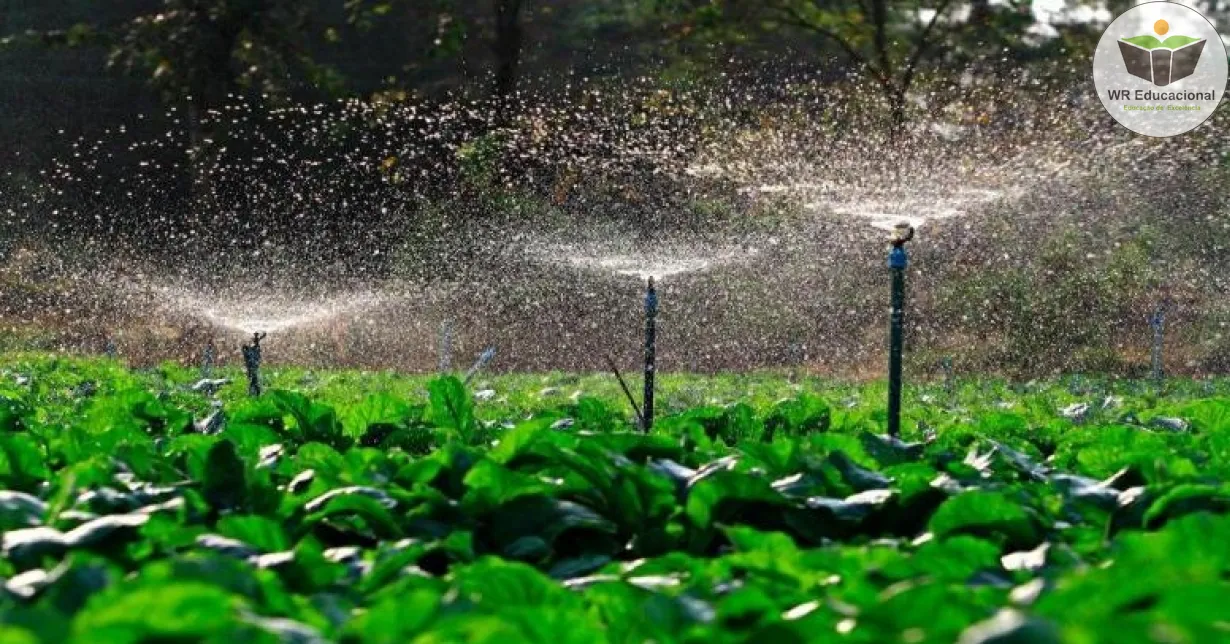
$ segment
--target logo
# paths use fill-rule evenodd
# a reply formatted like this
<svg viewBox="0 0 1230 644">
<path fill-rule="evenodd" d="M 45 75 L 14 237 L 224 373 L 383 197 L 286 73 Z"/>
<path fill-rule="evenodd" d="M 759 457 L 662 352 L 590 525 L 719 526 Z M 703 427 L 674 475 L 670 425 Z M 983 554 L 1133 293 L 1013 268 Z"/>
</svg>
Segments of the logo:
<svg viewBox="0 0 1230 644">
<path fill-rule="evenodd" d="M 1174 136 L 1194 129 L 1211 116 L 1225 92 L 1228 65 L 1225 45 L 1213 26 L 1204 16 L 1187 6 L 1171 2 L 1150 2 L 1133 7 L 1115 19 L 1103 34 L 1094 55 L 1094 78 L 1096 90 L 1103 105 L 1119 123 L 1137 133 L 1158 137 Z"/>
<path fill-rule="evenodd" d="M 1190 76 L 1194 73 L 1205 47 L 1206 39 L 1180 35 L 1174 35 L 1159 41 L 1159 37 L 1166 36 L 1169 30 L 1169 23 L 1165 20 L 1159 20 L 1153 25 L 1156 36 L 1149 34 L 1128 38 L 1121 38 L 1118 42 L 1123 61 L 1128 73 L 1152 83 L 1157 86 L 1164 86 Z"/>
</svg>

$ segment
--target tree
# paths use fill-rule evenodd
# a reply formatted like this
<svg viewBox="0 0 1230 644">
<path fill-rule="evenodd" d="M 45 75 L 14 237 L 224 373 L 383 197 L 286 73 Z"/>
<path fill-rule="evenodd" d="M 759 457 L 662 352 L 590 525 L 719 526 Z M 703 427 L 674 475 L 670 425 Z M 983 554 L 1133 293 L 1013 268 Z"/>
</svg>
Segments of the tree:
<svg viewBox="0 0 1230 644">
<path fill-rule="evenodd" d="M 892 124 L 897 127 L 904 123 L 907 95 L 912 86 L 920 65 L 936 43 L 935 29 L 952 5 L 953 0 L 936 0 L 934 6 L 924 9 L 920 3 L 913 3 L 907 8 L 904 3 L 890 0 L 860 0 L 838 3 L 835 7 L 822 9 L 818 3 L 811 1 L 798 2 L 787 0 L 764 5 L 780 20 L 833 41 L 857 64 L 867 70 L 880 86 L 889 104 Z M 924 18 L 924 11 L 931 11 L 930 18 Z"/>
<path fill-rule="evenodd" d="M 524 45 L 524 14 L 527 8 L 526 0 L 483 0 L 476 2 L 453 0 L 345 0 L 353 22 L 361 26 L 370 26 L 376 17 L 390 15 L 398 5 L 422 11 L 424 5 L 431 5 L 438 17 L 439 31 L 436 35 L 437 54 L 464 54 L 462 44 L 468 32 L 483 33 L 494 61 L 494 81 L 490 90 L 492 97 L 503 104 L 515 93 L 519 81 Z"/>
<path fill-rule="evenodd" d="M 19 43 L 70 47 L 101 44 L 109 48 L 109 66 L 144 78 L 159 91 L 166 104 L 185 108 L 192 181 L 196 194 L 206 194 L 201 164 L 212 132 L 203 114 L 224 105 L 235 94 L 252 93 L 267 97 L 284 96 L 292 90 L 295 79 L 301 79 L 312 86 L 334 92 L 341 84 L 336 72 L 315 62 L 310 54 L 307 41 L 313 3 L 296 0 L 161 0 L 156 8 L 136 13 L 112 27 L 82 24 L 63 31 L 33 32 L 6 39 L 6 44 Z"/>
<path fill-rule="evenodd" d="M 523 35 L 521 23 L 523 0 L 495 0 L 495 36 L 493 47 L 497 62 L 494 93 L 497 99 L 503 100 L 509 97 L 515 92 L 521 55 Z"/>
<path fill-rule="evenodd" d="M 924 68 L 942 59 L 959 64 L 993 50 L 998 55 L 1004 47 L 1020 45 L 1021 37 L 1034 21 L 1027 1 L 1015 0 L 998 5 L 982 0 L 718 0 L 690 6 L 683 18 L 692 24 L 682 32 L 693 34 L 703 33 L 706 27 L 721 29 L 725 40 L 732 25 L 775 34 L 791 29 L 826 46 L 822 49 L 836 52 L 874 81 L 887 104 L 892 128 L 898 131 L 907 121 L 908 98 Z M 660 6 L 669 9 L 679 3 L 663 0 Z"/>
</svg>

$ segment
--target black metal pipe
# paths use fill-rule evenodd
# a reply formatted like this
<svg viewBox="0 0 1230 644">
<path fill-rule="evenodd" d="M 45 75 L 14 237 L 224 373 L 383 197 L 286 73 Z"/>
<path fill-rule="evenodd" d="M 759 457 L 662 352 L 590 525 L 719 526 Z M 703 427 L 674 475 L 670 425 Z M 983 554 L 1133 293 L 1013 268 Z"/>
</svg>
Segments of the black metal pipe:
<svg viewBox="0 0 1230 644">
<path fill-rule="evenodd" d="M 215 357 L 216 349 L 212 339 L 206 344 L 202 358 L 201 379 L 207 379 L 211 378 Z"/>
<path fill-rule="evenodd" d="M 890 338 L 889 382 L 888 403 L 888 434 L 897 438 L 900 433 L 901 396 L 902 380 L 904 282 L 904 269 L 894 268 L 892 272 L 892 292 Z"/>
<path fill-rule="evenodd" d="M 453 327 L 451 319 L 445 319 L 441 328 L 441 336 L 439 360 L 439 372 L 443 374 L 447 372 L 451 369 L 452 345 L 452 339 Z"/>
<path fill-rule="evenodd" d="M 260 342 L 266 337 L 266 333 L 253 333 L 253 344 L 242 346 L 242 351 L 249 384 L 249 395 L 253 397 L 259 397 L 262 392 L 260 381 L 259 372 L 261 361 L 261 351 Z"/>
<path fill-rule="evenodd" d="M 951 401 L 952 396 L 955 392 L 955 377 L 952 357 L 944 357 L 941 363 L 944 373 L 945 390 Z"/>
<path fill-rule="evenodd" d="M 914 232 L 912 227 L 898 226 L 888 260 L 891 277 L 890 346 L 889 357 L 889 382 L 887 419 L 889 436 L 896 437 L 900 436 L 903 342 L 904 301 L 905 295 L 905 273 L 908 263 L 908 258 L 903 245 L 913 237 Z"/>
<path fill-rule="evenodd" d="M 634 412 L 638 426 L 644 427 L 643 416 L 635 399 L 626 383 L 613 359 L 609 354 L 606 357 L 608 366 L 611 370 L 616 378 L 622 390 L 629 402 Z"/>
<path fill-rule="evenodd" d="M 494 357 L 497 349 L 493 346 L 483 351 L 483 352 L 472 366 L 466 373 L 464 377 L 463 384 L 468 386 L 471 381 Z"/>
<path fill-rule="evenodd" d="M 1165 311 L 1165 305 L 1162 305 L 1150 319 L 1150 324 L 1153 331 L 1153 340 L 1151 354 L 1151 374 L 1154 381 L 1161 382 L 1164 376 L 1163 361 L 1163 346 Z"/>
<path fill-rule="evenodd" d="M 647 433 L 651 430 L 654 418 L 654 381 L 656 357 L 656 320 L 658 301 L 652 276 L 648 281 L 648 287 L 645 300 L 645 352 L 642 427 L 643 431 Z"/>
</svg>

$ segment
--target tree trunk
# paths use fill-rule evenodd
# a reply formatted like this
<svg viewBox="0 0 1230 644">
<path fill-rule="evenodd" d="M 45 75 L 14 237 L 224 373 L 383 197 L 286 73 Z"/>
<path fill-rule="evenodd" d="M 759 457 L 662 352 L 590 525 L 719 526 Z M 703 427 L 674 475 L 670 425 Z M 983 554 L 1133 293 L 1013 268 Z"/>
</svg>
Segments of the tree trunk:
<svg viewBox="0 0 1230 644">
<path fill-rule="evenodd" d="M 878 60 L 880 71 L 885 77 L 893 78 L 894 72 L 889 52 L 890 45 L 887 32 L 889 14 L 887 0 L 871 0 L 871 9 L 874 32 L 874 39 L 875 55 Z"/>
<path fill-rule="evenodd" d="M 888 89 L 888 97 L 890 112 L 890 132 L 892 137 L 895 138 L 904 133 L 907 122 L 906 107 L 906 93 L 909 88 L 901 87 L 892 87 Z"/>
<path fill-rule="evenodd" d="M 992 11 L 988 0 L 972 0 L 970 4 L 970 11 L 969 24 L 972 28 L 980 30 L 990 26 L 992 14 Z"/>
<path fill-rule="evenodd" d="M 516 90 L 523 39 L 521 24 L 521 12 L 524 0 L 496 0 L 496 36 L 494 46 L 497 61 L 497 65 L 494 91 L 496 98 L 503 102 L 512 96 Z"/>
</svg>

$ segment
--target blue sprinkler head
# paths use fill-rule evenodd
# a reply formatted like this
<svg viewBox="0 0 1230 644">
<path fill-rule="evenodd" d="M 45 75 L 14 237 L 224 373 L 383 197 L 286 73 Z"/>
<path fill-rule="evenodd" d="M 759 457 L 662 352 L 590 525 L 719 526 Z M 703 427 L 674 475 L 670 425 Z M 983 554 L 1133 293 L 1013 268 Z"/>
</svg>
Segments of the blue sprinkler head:
<svg viewBox="0 0 1230 644">
<path fill-rule="evenodd" d="M 912 239 L 915 232 L 914 228 L 907 223 L 897 224 L 894 230 L 894 234 L 890 240 L 892 244 L 892 248 L 888 260 L 888 265 L 890 269 L 905 269 L 908 261 L 907 255 L 904 249 L 904 244 Z"/>
<path fill-rule="evenodd" d="M 645 302 L 646 310 L 652 314 L 657 312 L 658 300 L 653 278 L 651 276 L 648 281 L 648 285 Z"/>
<path fill-rule="evenodd" d="M 897 246 L 892 248 L 888 260 L 888 267 L 891 269 L 906 269 L 908 260 L 906 252 L 903 247 Z"/>
</svg>

